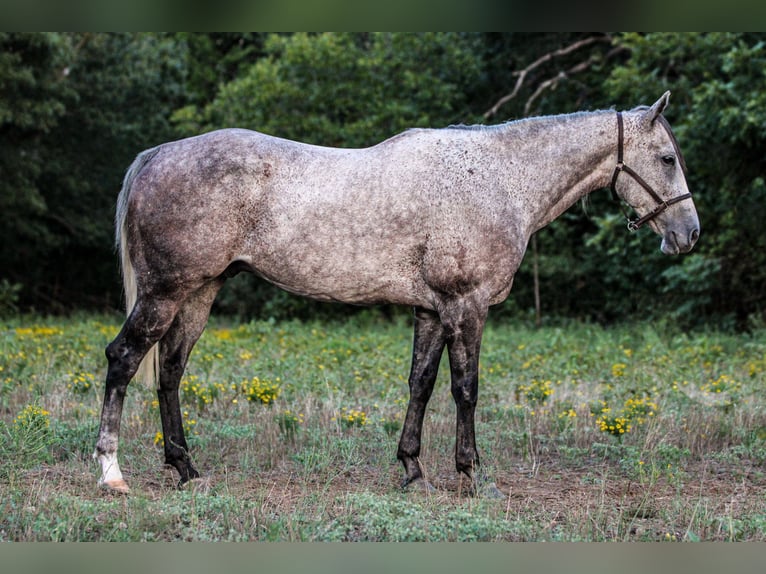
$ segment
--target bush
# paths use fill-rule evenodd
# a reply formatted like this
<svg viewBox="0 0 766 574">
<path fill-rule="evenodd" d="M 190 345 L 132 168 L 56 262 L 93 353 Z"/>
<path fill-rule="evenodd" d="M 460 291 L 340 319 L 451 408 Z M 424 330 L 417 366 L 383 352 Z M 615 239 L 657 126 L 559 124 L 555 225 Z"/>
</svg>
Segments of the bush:
<svg viewBox="0 0 766 574">
<path fill-rule="evenodd" d="M 3 279 L 0 283 L 0 317 L 8 317 L 18 312 L 17 304 L 22 287 L 21 283 L 10 283 L 7 279 Z"/>
</svg>

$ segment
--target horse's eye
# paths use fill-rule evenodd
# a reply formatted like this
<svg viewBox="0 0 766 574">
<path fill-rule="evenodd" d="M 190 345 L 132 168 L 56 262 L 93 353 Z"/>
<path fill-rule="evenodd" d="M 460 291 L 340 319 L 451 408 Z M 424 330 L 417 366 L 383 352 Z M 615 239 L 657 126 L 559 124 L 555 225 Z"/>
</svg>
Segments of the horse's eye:
<svg viewBox="0 0 766 574">
<path fill-rule="evenodd" d="M 666 165 L 671 166 L 675 164 L 675 157 L 672 155 L 666 155 L 661 158 L 661 161 Z"/>
</svg>

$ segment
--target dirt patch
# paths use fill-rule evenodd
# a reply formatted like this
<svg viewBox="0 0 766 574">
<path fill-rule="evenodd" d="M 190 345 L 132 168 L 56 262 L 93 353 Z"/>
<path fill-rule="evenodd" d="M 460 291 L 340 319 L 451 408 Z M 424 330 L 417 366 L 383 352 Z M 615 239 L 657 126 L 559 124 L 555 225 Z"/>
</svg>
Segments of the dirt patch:
<svg viewBox="0 0 766 574">
<path fill-rule="evenodd" d="M 572 467 L 551 459 L 528 468 L 523 467 L 499 472 L 493 477 L 506 498 L 497 501 L 496 514 L 510 521 L 534 522 L 553 539 L 561 536 L 571 540 L 573 531 L 588 540 L 726 540 L 735 539 L 766 540 L 762 525 L 748 526 L 754 515 L 765 521 L 766 478 L 762 469 L 744 460 L 738 465 L 727 465 L 698 461 L 642 480 L 626 477 L 614 462 L 605 461 L 588 466 Z M 301 476 L 289 465 L 250 477 L 235 479 L 224 474 L 209 474 L 191 487 L 203 494 L 226 482 L 229 494 L 261 501 L 263 511 L 276 516 L 305 511 L 307 498 L 318 501 L 317 515 L 329 520 L 344 512 L 343 502 L 351 493 L 399 494 L 401 471 L 398 465 L 391 465 L 386 473 L 374 466 L 358 466 L 331 476 Z M 407 499 L 427 501 L 430 507 L 453 508 L 474 503 L 467 482 L 444 467 L 430 476 L 435 492 L 406 491 Z M 144 481 L 140 488 L 157 497 L 174 488 L 175 475 L 167 469 L 161 482 Z"/>
</svg>

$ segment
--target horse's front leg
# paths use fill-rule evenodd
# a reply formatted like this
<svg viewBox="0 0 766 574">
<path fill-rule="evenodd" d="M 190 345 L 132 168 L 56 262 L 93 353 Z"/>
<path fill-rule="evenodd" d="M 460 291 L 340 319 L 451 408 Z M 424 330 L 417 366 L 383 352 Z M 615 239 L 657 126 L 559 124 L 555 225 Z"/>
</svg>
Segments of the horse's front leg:
<svg viewBox="0 0 766 574">
<path fill-rule="evenodd" d="M 414 339 L 412 357 L 412 364 L 409 379 L 410 399 L 396 457 L 404 464 L 405 476 L 401 486 L 421 483 L 427 488 L 431 487 L 424 478 L 419 459 L 423 424 L 426 407 L 432 393 L 445 343 L 444 331 L 437 313 L 416 307 L 415 314 Z"/>
<path fill-rule="evenodd" d="M 473 492 L 495 497 L 502 496 L 494 484 L 488 481 L 480 469 L 480 462 L 475 437 L 475 412 L 478 400 L 479 362 L 481 342 L 487 314 L 487 306 L 479 301 L 469 299 L 454 302 L 442 314 L 442 321 L 445 325 L 451 374 L 451 392 L 456 405 L 456 432 L 455 455 L 456 469 L 470 478 Z"/>
</svg>

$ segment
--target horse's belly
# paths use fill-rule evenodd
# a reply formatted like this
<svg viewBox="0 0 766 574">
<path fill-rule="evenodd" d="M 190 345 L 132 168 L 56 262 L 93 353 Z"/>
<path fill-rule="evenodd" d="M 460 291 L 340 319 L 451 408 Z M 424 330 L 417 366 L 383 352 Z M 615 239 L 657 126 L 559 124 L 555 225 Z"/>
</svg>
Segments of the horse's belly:
<svg viewBox="0 0 766 574">
<path fill-rule="evenodd" d="M 362 305 L 391 304 L 422 305 L 427 297 L 427 289 L 413 263 L 406 261 L 360 261 L 352 255 L 337 251 L 319 252 L 292 248 L 278 260 L 265 257 L 248 261 L 252 271 L 286 291 L 317 300 Z"/>
</svg>

